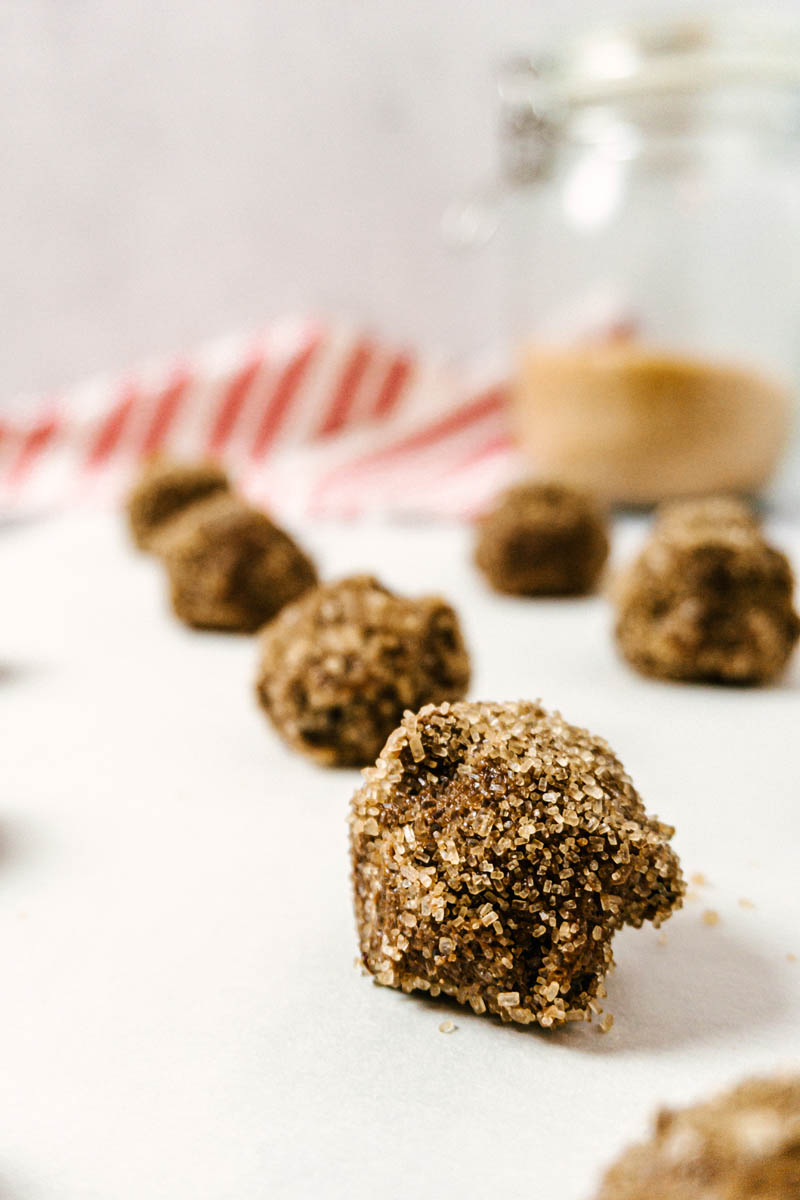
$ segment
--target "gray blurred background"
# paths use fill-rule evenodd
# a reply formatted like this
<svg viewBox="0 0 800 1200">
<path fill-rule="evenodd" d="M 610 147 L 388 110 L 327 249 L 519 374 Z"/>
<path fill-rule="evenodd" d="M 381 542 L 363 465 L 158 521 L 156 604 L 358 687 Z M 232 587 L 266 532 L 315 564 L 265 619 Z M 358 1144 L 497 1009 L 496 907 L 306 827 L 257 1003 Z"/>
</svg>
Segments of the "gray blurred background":
<svg viewBox="0 0 800 1200">
<path fill-rule="evenodd" d="M 56 387 L 92 373 L 174 350 L 286 311 L 313 311 L 366 321 L 390 337 L 461 354 L 491 341 L 496 327 L 497 281 L 492 252 L 458 256 L 442 247 L 439 224 L 444 206 L 493 170 L 493 67 L 513 50 L 534 49 L 575 26 L 666 10 L 646 0 L 617 3 L 528 0 L 411 0 L 393 5 L 357 0 L 0 0 L 0 153 L 0 261 L 3 307 L 0 346 L 0 401 L 17 391 Z M 699 5 L 672 3 L 666 11 L 696 11 Z"/>
</svg>

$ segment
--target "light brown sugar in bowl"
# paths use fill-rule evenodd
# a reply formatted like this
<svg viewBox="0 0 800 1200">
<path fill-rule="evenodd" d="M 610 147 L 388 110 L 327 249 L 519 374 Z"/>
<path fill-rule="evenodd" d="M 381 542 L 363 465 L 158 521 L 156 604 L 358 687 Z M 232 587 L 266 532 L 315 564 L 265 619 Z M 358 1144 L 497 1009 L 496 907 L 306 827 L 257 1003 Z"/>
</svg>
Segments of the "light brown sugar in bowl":
<svg viewBox="0 0 800 1200">
<path fill-rule="evenodd" d="M 749 367 L 663 353 L 629 341 L 550 348 L 531 342 L 521 349 L 512 385 L 512 417 L 520 446 L 537 474 L 589 489 L 608 501 L 648 505 L 666 498 L 716 491 L 758 492 L 769 479 L 787 442 L 791 415 L 791 396 L 785 386 Z"/>
</svg>

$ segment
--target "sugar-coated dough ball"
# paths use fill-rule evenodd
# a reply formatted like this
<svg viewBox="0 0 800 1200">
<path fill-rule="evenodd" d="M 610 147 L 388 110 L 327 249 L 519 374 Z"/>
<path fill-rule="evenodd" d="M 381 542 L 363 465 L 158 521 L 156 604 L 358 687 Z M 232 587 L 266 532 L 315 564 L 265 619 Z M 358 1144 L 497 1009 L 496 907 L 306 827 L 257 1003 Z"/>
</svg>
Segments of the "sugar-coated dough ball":
<svg viewBox="0 0 800 1200">
<path fill-rule="evenodd" d="M 662 533 L 671 529 L 692 529 L 697 530 L 722 527 L 746 529 L 756 533 L 760 527 L 757 516 L 748 504 L 734 497 L 725 495 L 714 495 L 706 497 L 666 502 L 657 509 L 656 528 Z"/>
<path fill-rule="evenodd" d="M 290 536 L 259 511 L 231 494 L 222 494 L 192 505 L 185 513 L 173 520 L 156 545 L 167 569 L 173 609 L 180 619 L 194 628 L 253 633 L 289 603 L 313 586 L 317 578 L 314 564 Z"/>
<path fill-rule="evenodd" d="M 667 679 L 736 684 L 761 684 L 778 676 L 786 665 L 800 634 L 800 621 L 793 607 L 794 578 L 787 558 L 766 541 L 752 512 L 737 501 L 722 498 L 665 506 L 646 547 L 618 583 L 616 637 L 624 657 L 642 673 Z"/>
<path fill-rule="evenodd" d="M 800 1076 L 753 1079 L 714 1099 L 679 1111 L 664 1111 L 657 1117 L 651 1139 L 627 1150 L 606 1175 L 595 1200 L 790 1200 L 800 1196 Z"/>
<path fill-rule="evenodd" d="M 500 592 L 523 595 L 571 595 L 589 592 L 596 584 L 607 558 L 609 546 L 604 510 L 588 495 L 575 489 L 557 484 L 531 482 L 512 487 L 501 496 L 492 510 L 479 522 L 474 560 L 493 587 Z"/>
<path fill-rule="evenodd" d="M 531 702 L 446 704 L 406 715 L 352 800 L 350 825 L 355 909 L 362 962 L 380 984 L 446 994 L 482 1013 L 488 1011 L 507 1020 L 552 1027 L 569 1020 L 590 1019 L 612 960 L 612 935 L 624 925 L 659 924 L 681 903 L 684 887 L 678 859 L 668 843 L 674 830 L 649 816 L 622 765 L 605 742 Z"/>
<path fill-rule="evenodd" d="M 230 491 L 230 485 L 226 473 L 215 463 L 202 461 L 185 463 L 156 459 L 148 464 L 129 495 L 127 509 L 133 539 L 140 549 L 154 550 L 156 540 L 170 521 L 191 505 L 212 495 Z"/>
<path fill-rule="evenodd" d="M 428 702 L 454 700 L 464 696 L 470 677 L 469 659 L 455 611 L 440 597 L 408 598 L 394 594 L 371 577 L 360 576 L 321 586 L 284 611 L 262 633 L 257 696 L 279 734 L 294 748 L 325 765 L 361 766 L 374 761 L 406 709 L 415 709 Z"/>
</svg>

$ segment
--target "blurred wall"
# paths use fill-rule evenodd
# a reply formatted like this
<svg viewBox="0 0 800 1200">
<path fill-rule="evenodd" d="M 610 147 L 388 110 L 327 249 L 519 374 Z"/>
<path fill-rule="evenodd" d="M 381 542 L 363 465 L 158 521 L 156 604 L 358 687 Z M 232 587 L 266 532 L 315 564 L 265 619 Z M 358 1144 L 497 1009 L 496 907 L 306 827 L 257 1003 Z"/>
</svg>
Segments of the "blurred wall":
<svg viewBox="0 0 800 1200">
<path fill-rule="evenodd" d="M 201 339 L 289 310 L 312 310 L 364 319 L 391 336 L 460 353 L 492 339 L 497 298 L 493 255 L 459 256 L 442 248 L 438 227 L 443 208 L 494 166 L 492 66 L 515 49 L 531 48 L 590 17 L 594 24 L 617 12 L 652 13 L 652 0 L 604 5 L 600 0 L 409 0 L 391 5 L 365 0 L 0 0 L 0 263 L 3 315 L 0 343 L 0 401 L 14 391 L 53 387 L 92 372 L 189 346 Z"/>
</svg>

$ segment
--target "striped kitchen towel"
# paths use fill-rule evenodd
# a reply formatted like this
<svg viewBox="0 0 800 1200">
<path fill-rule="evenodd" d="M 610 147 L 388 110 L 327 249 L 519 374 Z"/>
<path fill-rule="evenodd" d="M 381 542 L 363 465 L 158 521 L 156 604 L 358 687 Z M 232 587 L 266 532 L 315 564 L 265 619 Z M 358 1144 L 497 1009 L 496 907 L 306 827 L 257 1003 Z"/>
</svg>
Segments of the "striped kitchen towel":
<svg viewBox="0 0 800 1200">
<path fill-rule="evenodd" d="M 177 361 L 81 385 L 57 395 L 25 400 L 0 412 L 0 516 L 40 514 L 76 505 L 119 502 L 144 459 L 160 453 L 182 459 L 207 457 L 222 461 L 251 500 L 284 517 L 382 515 L 467 517 L 479 512 L 518 469 L 507 423 L 505 390 L 495 369 L 468 374 L 390 347 L 353 329 L 294 319 L 276 323 L 252 336 L 225 339 Z"/>
</svg>

